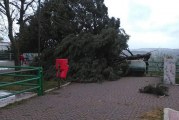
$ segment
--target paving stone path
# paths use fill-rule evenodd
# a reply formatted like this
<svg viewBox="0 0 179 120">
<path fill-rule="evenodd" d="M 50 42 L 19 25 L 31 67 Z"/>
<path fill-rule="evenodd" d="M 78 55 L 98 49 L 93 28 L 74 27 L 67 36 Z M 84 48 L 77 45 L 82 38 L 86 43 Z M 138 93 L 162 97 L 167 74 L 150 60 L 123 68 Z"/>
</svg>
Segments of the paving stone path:
<svg viewBox="0 0 179 120">
<path fill-rule="evenodd" d="M 169 97 L 164 97 L 158 98 L 157 96 L 139 93 L 138 89 L 147 85 L 151 83 L 156 83 L 160 82 L 160 78 L 150 77 L 127 77 L 121 79 L 117 81 L 98 83 L 92 83 L 86 84 L 74 83 L 61 89 L 53 91 L 43 96 L 37 97 L 32 98 L 18 105 L 13 106 L 10 108 L 6 108 L 0 109 L 0 120 L 140 120 L 140 116 L 145 113 L 159 107 L 159 108 L 168 107 L 179 111 L 179 86 L 170 86 L 169 91 Z"/>
<path fill-rule="evenodd" d="M 14 61 L 2 60 L 0 60 L 0 66 L 14 66 Z"/>
</svg>

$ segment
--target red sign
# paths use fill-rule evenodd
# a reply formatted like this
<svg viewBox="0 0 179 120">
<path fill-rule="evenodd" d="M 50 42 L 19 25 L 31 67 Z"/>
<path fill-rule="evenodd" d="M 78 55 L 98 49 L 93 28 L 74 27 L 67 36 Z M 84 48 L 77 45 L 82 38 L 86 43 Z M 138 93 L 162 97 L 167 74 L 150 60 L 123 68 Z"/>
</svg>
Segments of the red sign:
<svg viewBox="0 0 179 120">
<path fill-rule="evenodd" d="M 56 77 L 58 77 L 62 79 L 66 79 L 68 70 L 69 68 L 68 63 L 68 59 L 56 59 L 56 71 L 57 69 Z"/>
</svg>

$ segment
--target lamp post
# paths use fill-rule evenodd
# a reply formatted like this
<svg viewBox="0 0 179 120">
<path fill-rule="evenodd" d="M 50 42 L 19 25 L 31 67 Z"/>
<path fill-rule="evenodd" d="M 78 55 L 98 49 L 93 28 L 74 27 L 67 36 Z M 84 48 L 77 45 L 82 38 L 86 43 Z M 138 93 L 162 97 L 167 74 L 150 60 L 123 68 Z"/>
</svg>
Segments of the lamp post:
<svg viewBox="0 0 179 120">
<path fill-rule="evenodd" d="M 41 35 L 40 37 L 41 33 L 40 35 L 41 30 L 40 27 L 41 27 L 40 23 L 41 15 L 41 6 L 40 8 L 41 4 L 41 0 L 38 0 L 38 11 L 39 9 L 38 16 L 38 58 L 40 58 L 40 48 L 41 46 L 40 45 L 41 41 L 40 43 L 40 39 Z"/>
</svg>

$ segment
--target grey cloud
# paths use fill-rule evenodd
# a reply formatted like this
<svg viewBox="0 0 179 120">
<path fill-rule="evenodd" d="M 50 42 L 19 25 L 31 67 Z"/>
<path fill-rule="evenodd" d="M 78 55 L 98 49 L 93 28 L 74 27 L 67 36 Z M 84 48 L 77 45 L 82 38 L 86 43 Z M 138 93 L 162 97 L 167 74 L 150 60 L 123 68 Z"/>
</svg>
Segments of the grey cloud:
<svg viewBox="0 0 179 120">
<path fill-rule="evenodd" d="M 131 2 L 129 6 L 130 6 L 129 9 L 129 20 L 132 22 L 137 22 L 144 21 L 150 18 L 150 15 L 151 11 L 149 7 L 136 3 Z"/>
</svg>

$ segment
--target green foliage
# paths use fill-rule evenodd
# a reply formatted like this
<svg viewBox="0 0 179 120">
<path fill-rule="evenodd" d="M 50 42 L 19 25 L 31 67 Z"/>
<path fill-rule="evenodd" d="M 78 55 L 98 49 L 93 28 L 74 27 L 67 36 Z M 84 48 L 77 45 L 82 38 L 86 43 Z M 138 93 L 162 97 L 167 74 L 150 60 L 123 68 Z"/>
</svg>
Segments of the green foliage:
<svg viewBox="0 0 179 120">
<path fill-rule="evenodd" d="M 38 49 L 38 27 L 37 16 L 32 16 L 28 18 L 30 19 L 29 22 L 30 26 L 26 25 L 24 27 L 22 32 L 21 33 L 21 37 L 24 39 L 20 39 L 19 44 L 21 54 L 22 53 L 29 53 L 29 52 L 33 53 L 37 53 Z M 16 37 L 18 38 L 18 34 Z"/>
<path fill-rule="evenodd" d="M 152 85 L 150 84 L 141 89 L 138 90 L 142 93 L 154 94 L 159 96 L 163 96 L 164 95 L 168 96 L 168 87 L 163 85 L 160 83 L 156 85 Z"/>
<path fill-rule="evenodd" d="M 104 0 L 84 0 L 86 1 L 70 0 L 66 1 L 66 0 L 57 1 L 49 0 L 44 3 L 42 7 L 42 13 L 41 17 L 42 27 L 41 45 L 43 50 L 42 55 L 39 61 L 45 71 L 44 74 L 47 80 L 55 76 L 55 69 L 54 67 L 56 58 L 67 58 L 69 61 L 69 70 L 68 75 L 70 80 L 81 82 L 94 82 L 104 80 L 112 80 L 116 79 L 120 77 L 118 73 L 118 68 L 112 64 L 112 59 L 119 56 L 120 52 L 127 47 L 127 41 L 129 37 L 124 30 L 120 28 L 120 20 L 118 19 L 108 17 L 107 8 L 104 4 Z M 31 20 L 32 21 L 36 19 L 33 16 Z M 32 27 L 35 25 L 29 24 L 31 25 L 27 27 Z"/>
<path fill-rule="evenodd" d="M 82 32 L 87 32 L 93 34 L 100 34 L 101 30 L 103 29 L 112 28 L 110 27 L 115 28 L 120 34 L 119 26 L 120 28 L 120 20 L 113 17 L 111 18 L 108 17 L 107 9 L 108 8 L 104 5 L 103 0 L 89 0 L 85 1 L 73 0 L 48 0 L 43 3 L 41 9 L 41 14 L 40 19 L 41 27 L 40 25 L 41 37 L 40 35 L 41 41 L 40 40 L 41 46 L 41 51 L 42 51 L 47 48 L 54 48 L 58 44 L 66 37 L 70 34 L 73 34 L 77 35 Z M 21 34 L 21 37 L 23 37 L 23 41 L 20 42 L 21 53 L 22 52 L 26 52 L 28 51 L 33 52 L 37 52 L 38 50 L 38 39 L 37 41 L 38 35 L 38 21 L 39 17 L 38 10 L 34 16 L 29 16 L 28 19 L 28 24 L 25 24 L 23 30 Z M 125 36 L 120 36 L 123 37 L 127 37 L 127 35 Z"/>
<path fill-rule="evenodd" d="M 52 63 L 55 63 L 55 58 L 68 58 L 69 60 L 69 65 L 70 67 L 68 75 L 70 80 L 81 82 L 95 82 L 103 80 L 112 80 L 117 79 L 121 76 L 116 72 L 119 69 L 115 69 L 115 67 L 111 64 L 111 60 L 113 57 L 117 57 L 120 51 L 122 50 L 120 46 L 120 34 L 113 28 L 108 28 L 110 29 L 105 29 L 101 31 L 101 34 L 96 35 L 89 33 L 83 33 L 83 32 L 78 35 L 71 34 L 64 39 L 62 41 L 55 49 L 47 50 L 44 51 L 41 57 L 41 63 L 46 71 L 45 74 L 46 78 L 48 79 L 52 77 L 55 75 L 54 66 Z"/>
</svg>

